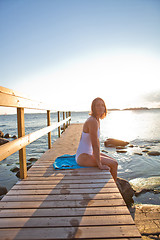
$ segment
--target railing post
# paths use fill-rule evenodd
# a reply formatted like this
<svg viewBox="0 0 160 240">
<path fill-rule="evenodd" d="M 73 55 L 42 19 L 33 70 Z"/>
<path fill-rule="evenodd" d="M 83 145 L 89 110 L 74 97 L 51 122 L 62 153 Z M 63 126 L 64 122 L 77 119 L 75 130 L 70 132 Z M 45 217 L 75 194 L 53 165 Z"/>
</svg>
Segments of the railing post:
<svg viewBox="0 0 160 240">
<path fill-rule="evenodd" d="M 68 118 L 68 112 L 66 112 L 66 118 Z M 66 123 L 66 129 L 68 126 L 68 120 Z"/>
<path fill-rule="evenodd" d="M 69 117 L 71 117 L 71 112 L 69 110 Z M 69 124 L 70 126 L 70 121 L 72 120 L 69 120 Z"/>
<path fill-rule="evenodd" d="M 65 112 L 63 112 L 63 120 L 65 120 Z M 63 125 L 63 129 L 65 132 L 65 122 Z"/>
<path fill-rule="evenodd" d="M 27 177 L 27 173 L 26 156 L 26 149 L 25 147 L 19 150 L 19 155 L 20 171 L 20 178 L 23 179 Z M 25 131 L 24 114 L 24 108 L 17 108 L 17 117 L 18 133 L 18 138 L 25 136 Z"/>
<path fill-rule="evenodd" d="M 47 126 L 50 126 L 51 125 L 50 118 L 50 110 L 47 110 Z M 48 148 L 51 149 L 51 132 L 49 132 L 48 135 Z"/>
<path fill-rule="evenodd" d="M 61 134 L 60 133 L 60 125 L 58 128 L 58 136 L 59 138 Z M 60 111 L 58 111 L 58 122 L 60 122 Z"/>
</svg>

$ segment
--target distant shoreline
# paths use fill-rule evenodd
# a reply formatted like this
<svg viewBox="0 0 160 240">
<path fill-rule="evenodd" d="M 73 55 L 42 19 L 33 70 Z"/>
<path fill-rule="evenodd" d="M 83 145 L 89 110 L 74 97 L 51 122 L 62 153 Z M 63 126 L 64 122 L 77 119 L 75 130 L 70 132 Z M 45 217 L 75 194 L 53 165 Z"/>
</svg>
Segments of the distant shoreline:
<svg viewBox="0 0 160 240">
<path fill-rule="evenodd" d="M 117 109 L 112 108 L 114 109 L 108 109 L 108 111 L 120 111 L 133 110 L 160 110 L 160 108 L 154 108 L 140 107 L 136 108 L 138 107 L 133 107 L 135 108 L 131 108 Z"/>
<path fill-rule="evenodd" d="M 116 108 L 108 108 L 108 111 L 125 111 L 130 110 L 128 111 L 133 111 L 148 110 L 146 111 L 151 110 L 160 110 L 160 108 L 155 108 L 139 107 L 135 107 L 133 108 L 126 108 L 122 109 Z M 4 111 L 6 112 L 0 112 L 0 116 L 11 115 L 17 115 L 17 113 L 15 112 L 10 112 Z M 25 112 L 25 114 L 44 114 L 47 112 L 45 111 L 38 112 L 36 111 L 32 111 L 34 112 L 28 111 L 30 112 Z M 74 110 L 70 112 L 72 113 L 70 114 L 74 113 L 78 113 L 83 112 L 83 113 L 88 112 L 89 114 L 90 110 Z M 57 111 L 52 111 L 54 112 L 50 112 L 53 113 L 57 113 Z M 64 112 L 62 111 L 64 110 L 60 111 L 60 112 Z"/>
</svg>

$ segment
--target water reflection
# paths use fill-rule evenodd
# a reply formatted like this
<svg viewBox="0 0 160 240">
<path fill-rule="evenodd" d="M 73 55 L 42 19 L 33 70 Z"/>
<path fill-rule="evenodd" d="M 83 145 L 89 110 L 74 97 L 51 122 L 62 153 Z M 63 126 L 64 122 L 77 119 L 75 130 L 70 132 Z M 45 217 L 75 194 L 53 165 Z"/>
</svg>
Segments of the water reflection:
<svg viewBox="0 0 160 240">
<path fill-rule="evenodd" d="M 151 110 L 145 111 L 147 110 L 142 110 L 138 111 L 114 111 L 109 113 L 105 119 L 101 121 L 101 136 L 103 141 L 107 138 L 115 138 L 127 141 L 131 141 L 136 139 L 140 139 L 153 140 L 159 139 L 160 125 L 159 120 L 158 120 L 160 116 L 160 111 Z"/>
</svg>

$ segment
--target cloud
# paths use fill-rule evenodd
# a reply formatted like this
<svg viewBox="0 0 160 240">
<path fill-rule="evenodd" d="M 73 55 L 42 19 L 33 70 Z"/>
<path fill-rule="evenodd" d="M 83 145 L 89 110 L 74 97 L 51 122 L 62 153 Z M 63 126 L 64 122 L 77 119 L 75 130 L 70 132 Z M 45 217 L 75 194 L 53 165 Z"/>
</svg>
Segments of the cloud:
<svg viewBox="0 0 160 240">
<path fill-rule="evenodd" d="M 160 88 L 159 90 L 153 91 L 149 93 L 147 93 L 142 97 L 145 102 L 149 104 L 150 104 L 151 108 L 153 104 L 154 107 L 160 107 Z"/>
</svg>

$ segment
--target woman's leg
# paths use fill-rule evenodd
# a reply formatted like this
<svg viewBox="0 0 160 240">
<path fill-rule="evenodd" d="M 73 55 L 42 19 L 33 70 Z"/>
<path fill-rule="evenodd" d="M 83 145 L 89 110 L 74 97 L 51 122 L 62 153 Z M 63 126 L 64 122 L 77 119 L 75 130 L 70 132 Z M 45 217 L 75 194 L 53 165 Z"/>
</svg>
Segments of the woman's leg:
<svg viewBox="0 0 160 240">
<path fill-rule="evenodd" d="M 106 155 L 101 153 L 101 161 L 102 165 L 105 165 L 106 166 L 105 170 L 109 170 L 111 173 L 115 181 L 116 181 L 117 177 L 117 170 L 118 164 L 116 160 Z M 80 166 L 91 167 L 96 167 L 98 166 L 96 161 L 94 157 L 91 155 L 84 153 L 82 154 L 80 154 L 77 160 L 77 162 Z"/>
<path fill-rule="evenodd" d="M 110 169 L 110 171 L 115 181 L 117 180 L 117 171 L 118 165 L 117 161 L 113 158 L 102 153 L 101 154 L 101 163 L 108 166 Z"/>
<path fill-rule="evenodd" d="M 80 154 L 77 160 L 78 165 L 88 167 L 97 167 L 97 162 L 96 162 L 94 157 L 91 155 L 85 153 L 81 153 L 83 154 Z"/>
</svg>

